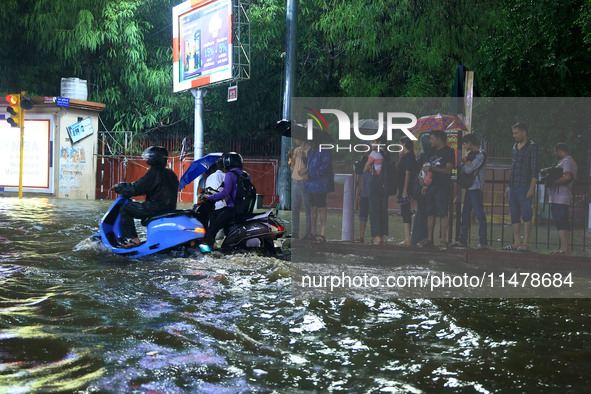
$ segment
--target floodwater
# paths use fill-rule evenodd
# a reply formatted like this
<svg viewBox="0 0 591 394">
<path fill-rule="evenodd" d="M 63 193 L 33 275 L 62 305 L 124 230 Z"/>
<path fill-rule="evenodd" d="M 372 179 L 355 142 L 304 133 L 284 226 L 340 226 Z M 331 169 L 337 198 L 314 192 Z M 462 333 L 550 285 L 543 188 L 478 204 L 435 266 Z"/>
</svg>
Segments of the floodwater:
<svg viewBox="0 0 591 394">
<path fill-rule="evenodd" d="M 289 261 L 250 255 L 234 256 L 213 255 L 182 258 L 165 255 L 134 261 L 116 257 L 93 245 L 87 238 L 98 229 L 98 222 L 110 202 L 0 197 L 0 392 L 108 392 L 169 393 L 302 392 L 348 391 L 353 392 L 437 392 L 449 389 L 462 392 L 581 392 L 589 390 L 591 379 L 591 303 L 585 299 L 520 300 L 476 299 L 403 299 L 381 300 L 340 298 L 331 300 L 298 299 L 291 290 Z"/>
</svg>

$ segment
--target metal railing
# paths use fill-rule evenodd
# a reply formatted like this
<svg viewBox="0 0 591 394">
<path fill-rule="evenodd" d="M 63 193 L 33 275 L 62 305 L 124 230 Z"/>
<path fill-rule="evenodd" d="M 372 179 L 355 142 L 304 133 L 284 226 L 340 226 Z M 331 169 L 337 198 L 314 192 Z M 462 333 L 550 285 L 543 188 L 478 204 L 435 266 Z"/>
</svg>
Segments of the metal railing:
<svg viewBox="0 0 591 394">
<path fill-rule="evenodd" d="M 487 235 L 488 243 L 491 248 L 499 248 L 513 242 L 513 237 L 508 200 L 505 192 L 509 184 L 510 174 L 510 168 L 487 169 L 483 199 L 488 228 Z M 558 248 L 559 244 L 558 234 L 550 212 L 549 191 L 545 185 L 537 184 L 532 206 L 534 213 L 530 242 L 538 250 Z M 570 235 L 569 246 L 571 250 L 585 251 L 589 246 L 588 234 L 589 218 L 590 189 L 591 183 L 588 181 L 576 180 L 573 190 L 573 198 L 570 205 Z M 458 238 L 461 212 L 461 202 L 456 198 L 451 208 L 449 239 L 454 233 Z M 579 174 L 585 174 L 584 170 L 579 170 Z M 470 244 L 471 233 L 468 241 Z M 522 236 L 524 230 L 522 225 Z M 476 220 L 472 220 L 473 225 Z"/>
</svg>

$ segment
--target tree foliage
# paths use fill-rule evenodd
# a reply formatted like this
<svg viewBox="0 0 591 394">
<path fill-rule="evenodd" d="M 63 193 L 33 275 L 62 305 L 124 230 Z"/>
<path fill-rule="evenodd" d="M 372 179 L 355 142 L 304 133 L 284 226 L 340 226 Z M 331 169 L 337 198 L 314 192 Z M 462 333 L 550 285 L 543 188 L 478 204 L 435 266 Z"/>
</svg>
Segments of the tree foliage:
<svg viewBox="0 0 591 394">
<path fill-rule="evenodd" d="M 456 67 L 459 62 L 475 72 L 477 93 L 484 96 L 590 96 L 591 89 L 591 0 L 574 0 L 566 3 L 554 0 L 370 0 L 359 2 L 333 0 L 309 0 L 298 3 L 298 19 L 296 96 L 450 96 Z M 101 117 L 107 129 L 142 132 L 180 132 L 192 135 L 194 97 L 188 92 L 172 94 L 172 47 L 171 8 L 182 0 L 3 0 L 2 24 L 9 27 L 0 48 L 6 55 L 0 62 L 0 90 L 6 92 L 24 89 L 38 95 L 58 95 L 60 77 L 79 76 L 90 83 L 90 99 L 108 105 Z M 205 99 L 205 131 L 209 149 L 223 149 L 228 140 L 241 136 L 262 141 L 277 137 L 268 127 L 281 117 L 285 53 L 285 0 L 252 0 L 249 12 L 251 24 L 251 79 L 239 83 L 239 101 L 226 103 L 224 87 L 210 89 Z"/>
</svg>

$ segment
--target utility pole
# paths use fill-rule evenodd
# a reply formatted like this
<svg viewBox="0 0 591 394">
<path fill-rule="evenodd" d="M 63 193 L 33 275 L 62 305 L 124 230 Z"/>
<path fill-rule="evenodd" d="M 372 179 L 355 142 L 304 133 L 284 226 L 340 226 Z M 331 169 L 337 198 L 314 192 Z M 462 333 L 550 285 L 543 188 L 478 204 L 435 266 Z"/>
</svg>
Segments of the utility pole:
<svg viewBox="0 0 591 394">
<path fill-rule="evenodd" d="M 285 79 L 284 84 L 283 107 L 282 118 L 290 121 L 291 105 L 291 99 L 294 95 L 295 88 L 296 44 L 297 4 L 297 0 L 287 0 L 287 5 L 286 20 L 287 24 L 286 37 Z M 291 173 L 288 164 L 288 153 L 291 143 L 291 138 L 282 136 L 281 151 L 281 158 L 279 170 L 277 190 L 279 198 L 279 209 L 286 210 L 291 208 Z"/>
<path fill-rule="evenodd" d="M 203 137 L 203 90 L 200 88 L 192 88 L 191 92 L 195 99 L 194 120 L 194 161 L 202 157 L 203 157 L 204 138 Z M 193 186 L 194 188 L 193 203 L 196 204 L 198 200 L 198 184 L 201 177 L 200 175 L 194 182 Z"/>
</svg>

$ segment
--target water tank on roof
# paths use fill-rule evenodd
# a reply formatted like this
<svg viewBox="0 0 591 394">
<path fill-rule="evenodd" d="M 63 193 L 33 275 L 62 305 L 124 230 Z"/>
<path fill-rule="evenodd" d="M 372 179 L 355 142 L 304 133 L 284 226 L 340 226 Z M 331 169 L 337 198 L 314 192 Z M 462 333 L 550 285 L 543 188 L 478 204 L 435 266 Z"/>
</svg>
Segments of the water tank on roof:
<svg viewBox="0 0 591 394">
<path fill-rule="evenodd" d="M 71 78 L 61 78 L 61 97 L 65 97 L 67 98 L 86 101 L 88 96 L 87 83 L 88 81 L 73 77 Z"/>
</svg>

